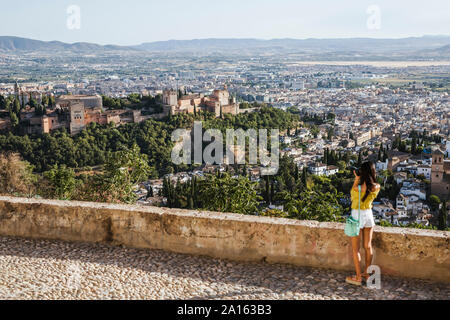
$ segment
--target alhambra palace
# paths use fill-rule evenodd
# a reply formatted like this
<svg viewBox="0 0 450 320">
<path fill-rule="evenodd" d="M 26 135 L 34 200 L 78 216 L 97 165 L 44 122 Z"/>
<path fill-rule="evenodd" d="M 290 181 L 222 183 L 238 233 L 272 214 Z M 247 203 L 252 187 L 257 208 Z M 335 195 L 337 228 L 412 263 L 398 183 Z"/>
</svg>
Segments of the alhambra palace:
<svg viewBox="0 0 450 320">
<path fill-rule="evenodd" d="M 239 108 L 235 97 L 230 96 L 226 85 L 224 90 L 215 90 L 209 97 L 202 94 L 184 95 L 179 98 L 176 90 L 165 90 L 163 93 L 163 103 L 165 112 L 173 115 L 183 113 L 188 113 L 192 114 L 198 111 L 205 111 L 213 113 L 219 118 L 222 114 L 230 114 L 235 115 L 239 113 Z"/>
<path fill-rule="evenodd" d="M 138 123 L 146 120 L 152 117 L 159 118 L 171 115 L 191 113 L 192 114 L 201 111 L 205 111 L 213 113 L 218 117 L 224 114 L 231 114 L 235 115 L 239 113 L 239 106 L 236 102 L 236 98 L 230 95 L 226 87 L 222 90 L 214 90 L 210 96 L 206 96 L 202 94 L 181 95 L 179 98 L 177 90 L 164 90 L 162 102 L 163 113 L 150 116 L 142 116 L 141 110 L 104 110 L 102 98 L 100 95 L 62 95 L 56 98 L 56 105 L 51 110 L 47 110 L 44 115 L 39 115 L 35 114 L 34 110 L 27 105 L 33 97 L 38 103 L 42 103 L 42 94 L 37 92 L 24 92 L 16 82 L 15 89 L 15 95 L 19 100 L 21 104 L 27 106 L 21 113 L 20 121 L 25 134 L 35 134 L 46 133 L 63 128 L 67 129 L 72 135 L 78 134 L 87 126 L 92 123 L 104 125 L 114 123 L 116 126 L 128 123 Z"/>
</svg>

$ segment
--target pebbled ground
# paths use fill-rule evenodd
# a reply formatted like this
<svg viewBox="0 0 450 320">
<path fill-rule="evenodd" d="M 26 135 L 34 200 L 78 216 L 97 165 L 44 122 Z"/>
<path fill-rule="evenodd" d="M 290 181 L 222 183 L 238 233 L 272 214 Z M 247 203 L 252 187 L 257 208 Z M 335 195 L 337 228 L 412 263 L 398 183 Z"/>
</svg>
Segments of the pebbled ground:
<svg viewBox="0 0 450 320">
<path fill-rule="evenodd" d="M 239 263 L 153 250 L 142 250 L 111 246 L 102 244 L 72 243 L 56 241 L 32 240 L 0 237 L 0 299 L 107 299 L 143 299 L 147 300 L 170 299 L 231 299 L 235 300 L 272 299 L 320 300 L 327 299 L 433 299 L 450 300 L 450 284 L 382 276 L 382 290 L 371 290 L 367 288 L 347 285 L 344 280 L 348 273 L 336 271 L 259 263 Z"/>
</svg>

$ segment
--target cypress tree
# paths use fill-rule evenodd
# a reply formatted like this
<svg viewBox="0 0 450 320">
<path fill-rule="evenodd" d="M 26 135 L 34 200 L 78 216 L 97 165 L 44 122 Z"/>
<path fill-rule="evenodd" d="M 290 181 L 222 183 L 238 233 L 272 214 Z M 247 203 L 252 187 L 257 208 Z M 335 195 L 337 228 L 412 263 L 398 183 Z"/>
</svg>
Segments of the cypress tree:
<svg viewBox="0 0 450 320">
<path fill-rule="evenodd" d="M 413 138 L 412 141 L 411 148 L 411 152 L 412 154 L 416 154 L 417 152 L 417 143 L 416 138 Z"/>
<path fill-rule="evenodd" d="M 329 160 L 329 164 L 331 165 L 335 165 L 336 163 L 336 153 L 333 149 L 330 154 Z"/>
<path fill-rule="evenodd" d="M 149 196 L 152 197 L 154 196 L 153 188 L 151 185 L 149 188 Z"/>
<path fill-rule="evenodd" d="M 194 204 L 193 199 L 191 195 L 189 195 L 188 198 L 188 208 L 192 210 L 193 208 L 194 210 Z"/>
<path fill-rule="evenodd" d="M 192 180 L 191 189 L 191 195 L 193 202 L 193 206 L 196 207 L 197 207 L 197 197 L 196 193 L 197 187 L 197 179 L 195 175 Z"/>
<path fill-rule="evenodd" d="M 19 117 L 21 108 L 20 103 L 18 98 L 17 97 L 14 101 L 14 107 L 13 111 L 16 115 L 17 116 Z"/>
<path fill-rule="evenodd" d="M 305 166 L 302 171 L 302 183 L 306 188 L 307 184 L 307 169 Z"/>
<path fill-rule="evenodd" d="M 275 196 L 275 188 L 274 179 L 271 179 L 271 192 L 269 201 L 272 202 L 274 200 Z"/>
</svg>

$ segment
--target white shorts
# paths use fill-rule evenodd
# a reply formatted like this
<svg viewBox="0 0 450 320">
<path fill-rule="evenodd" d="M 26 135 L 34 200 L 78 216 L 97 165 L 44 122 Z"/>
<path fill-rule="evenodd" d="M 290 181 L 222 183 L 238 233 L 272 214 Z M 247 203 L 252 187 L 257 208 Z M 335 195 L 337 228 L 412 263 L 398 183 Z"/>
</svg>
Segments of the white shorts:
<svg viewBox="0 0 450 320">
<path fill-rule="evenodd" d="M 375 223 L 373 215 L 372 209 L 367 209 L 369 210 L 361 210 L 360 213 L 360 229 L 368 228 L 372 228 L 375 227 Z M 352 211 L 352 215 L 353 219 L 357 220 L 358 218 L 358 210 L 353 209 Z"/>
</svg>

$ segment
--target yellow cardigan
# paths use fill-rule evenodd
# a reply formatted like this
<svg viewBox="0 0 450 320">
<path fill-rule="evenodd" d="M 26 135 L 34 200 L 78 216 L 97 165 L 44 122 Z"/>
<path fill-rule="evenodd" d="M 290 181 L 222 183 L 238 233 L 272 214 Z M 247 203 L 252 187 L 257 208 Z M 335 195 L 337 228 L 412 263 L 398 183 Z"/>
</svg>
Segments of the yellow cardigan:
<svg viewBox="0 0 450 320">
<path fill-rule="evenodd" d="M 363 201 L 365 194 L 364 192 L 361 192 L 361 210 L 365 210 L 372 209 L 372 206 L 373 202 L 377 197 L 380 191 L 380 188 L 377 188 L 376 191 L 370 193 L 364 202 Z M 352 189 L 351 191 L 352 209 L 358 210 L 359 194 L 358 190 Z"/>
</svg>

